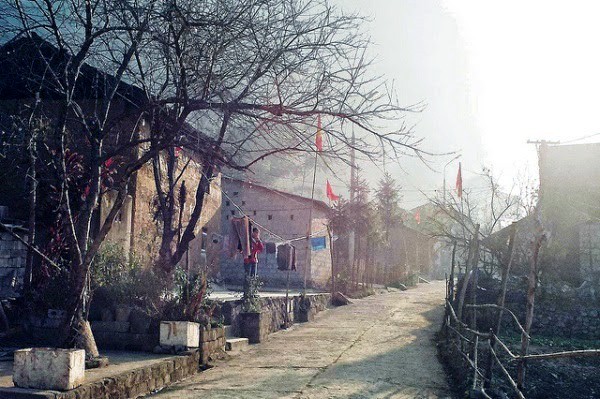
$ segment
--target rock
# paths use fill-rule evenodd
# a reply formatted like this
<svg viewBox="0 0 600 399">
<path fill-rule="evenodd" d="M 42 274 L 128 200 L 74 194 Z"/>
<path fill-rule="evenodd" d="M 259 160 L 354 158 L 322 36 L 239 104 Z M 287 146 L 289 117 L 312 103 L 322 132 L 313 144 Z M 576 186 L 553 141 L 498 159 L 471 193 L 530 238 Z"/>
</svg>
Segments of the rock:
<svg viewBox="0 0 600 399">
<path fill-rule="evenodd" d="M 342 306 L 350 304 L 352 304 L 352 301 L 346 296 L 343 293 L 339 292 L 335 292 L 332 296 L 331 303 L 335 306 Z"/>
</svg>

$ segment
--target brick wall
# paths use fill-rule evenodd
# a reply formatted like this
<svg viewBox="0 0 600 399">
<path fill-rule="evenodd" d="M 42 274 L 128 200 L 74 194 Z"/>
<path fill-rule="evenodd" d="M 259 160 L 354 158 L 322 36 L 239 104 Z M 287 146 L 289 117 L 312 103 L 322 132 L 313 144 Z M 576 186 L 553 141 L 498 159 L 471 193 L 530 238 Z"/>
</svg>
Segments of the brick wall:
<svg viewBox="0 0 600 399">
<path fill-rule="evenodd" d="M 261 231 L 262 242 L 282 242 L 278 236 L 288 240 L 296 240 L 291 243 L 296 247 L 296 257 L 297 271 L 290 272 L 290 286 L 303 286 L 304 272 L 307 267 L 307 256 L 311 257 L 310 266 L 307 270 L 307 283 L 312 286 L 325 286 L 331 275 L 331 260 L 328 237 L 325 249 L 313 251 L 307 247 L 306 237 L 310 211 L 310 200 L 232 179 L 223 179 L 223 189 L 226 195 L 222 197 L 221 218 L 223 235 L 228 235 L 230 230 L 230 221 L 232 217 L 239 217 L 245 214 L 270 231 Z M 258 275 L 266 286 L 284 286 L 288 274 L 277 269 L 275 254 L 268 254 L 264 251 L 259 257 Z M 242 284 L 244 273 L 241 255 L 230 259 L 224 251 L 221 262 L 220 275 L 226 283 Z M 312 213 L 313 221 L 311 231 L 317 236 L 327 236 L 326 228 L 328 211 L 325 205 L 315 202 Z"/>
</svg>

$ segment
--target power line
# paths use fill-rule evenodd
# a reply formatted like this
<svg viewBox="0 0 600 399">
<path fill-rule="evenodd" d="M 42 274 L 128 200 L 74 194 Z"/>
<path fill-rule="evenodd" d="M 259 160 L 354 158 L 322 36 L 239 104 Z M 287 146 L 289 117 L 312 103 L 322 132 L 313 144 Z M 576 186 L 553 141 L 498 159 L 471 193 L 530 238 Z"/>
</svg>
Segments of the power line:
<svg viewBox="0 0 600 399">
<path fill-rule="evenodd" d="M 313 236 L 322 234 L 327 231 L 327 229 L 312 233 L 307 236 L 303 236 L 298 238 L 290 239 L 286 239 L 276 234 L 264 226 L 260 224 L 255 220 L 248 215 L 246 213 L 221 187 L 219 189 L 223 195 L 227 198 L 234 207 L 238 209 L 241 214 L 246 217 L 256 225 L 269 234 L 285 243 L 289 243 L 313 237 Z M 282 195 L 286 200 L 291 198 L 275 191 L 271 190 L 275 193 Z M 206 178 L 207 178 L 205 174 L 201 170 L 201 174 Z"/>
</svg>

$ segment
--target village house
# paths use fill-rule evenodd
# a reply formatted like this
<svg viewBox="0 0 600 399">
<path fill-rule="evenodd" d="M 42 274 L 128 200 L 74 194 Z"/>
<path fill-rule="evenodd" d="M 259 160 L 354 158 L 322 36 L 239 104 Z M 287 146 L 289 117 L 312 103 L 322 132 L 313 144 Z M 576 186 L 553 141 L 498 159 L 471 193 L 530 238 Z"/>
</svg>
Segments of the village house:
<svg viewBox="0 0 600 399">
<path fill-rule="evenodd" d="M 439 276 L 433 273 L 433 268 L 436 263 L 436 245 L 437 241 L 429 236 L 411 227 L 403 224 L 391 227 L 389 233 L 389 246 L 379 248 L 376 254 L 376 265 L 377 269 L 375 281 L 379 283 L 387 284 L 414 279 L 418 276 L 430 278 L 433 277 L 438 278 Z"/>
<path fill-rule="evenodd" d="M 586 281 L 600 282 L 600 221 L 600 209 L 598 205 L 600 198 L 600 143 L 567 145 L 550 145 L 543 142 L 539 148 L 539 174 L 540 178 L 538 196 L 542 224 L 546 233 L 546 249 L 541 261 L 547 263 L 546 272 L 554 277 L 577 286 Z M 526 264 L 529 251 L 534 238 L 534 214 L 517 221 L 516 255 L 522 264 Z M 509 232 L 508 226 L 488 238 L 488 246 L 506 246 Z"/>
<path fill-rule="evenodd" d="M 8 138 L 20 113 L 35 103 L 46 118 L 52 117 L 57 99 L 56 88 L 43 77 L 49 68 L 60 69 L 66 55 L 38 36 L 15 38 L 0 47 L 0 67 L 4 72 L 0 77 L 0 130 Z M 154 169 L 150 162 L 135 173 L 128 186 L 128 196 L 109 233 L 105 242 L 119 246 L 127 256 L 133 255 L 148 268 L 156 257 L 161 235 L 160 220 L 157 216 L 157 202 Z M 189 267 L 201 269 L 217 267 L 219 251 L 216 242 L 220 232 L 220 207 L 221 203 L 220 174 L 211 180 L 211 187 L 205 198 L 202 215 L 196 228 L 196 237 L 190 245 L 189 253 L 181 262 L 187 262 Z M 108 119 L 112 127 L 106 145 L 119 145 L 119 137 L 134 134 L 143 137 L 149 133 L 150 124 L 145 114 L 147 94 L 140 88 L 122 81 L 117 85 L 117 93 L 112 102 Z M 24 227 L 28 213 L 25 179 L 26 165 L 15 165 L 20 161 L 13 159 L 1 159 L 3 169 L 12 172 L 0 174 L 0 205 L 5 206 L 12 219 L 20 220 Z M 176 193 L 184 182 L 189 193 L 182 210 L 178 214 L 182 216 L 181 226 L 185 228 L 195 203 L 195 190 L 201 177 L 203 161 L 201 154 L 183 149 L 177 149 L 176 170 L 177 178 Z M 105 88 L 114 83 L 114 77 L 88 64 L 84 64 L 73 97 L 83 107 L 93 107 L 96 101 L 102 101 Z M 115 193 L 109 190 L 103 194 L 97 215 L 93 220 L 94 228 L 99 230 L 99 221 L 104 219 L 115 197 Z M 4 262 L 9 255 L 0 254 L 0 268 L 15 268 L 14 260 Z M 165 153 L 161 153 L 157 164 L 165 184 Z M 203 135 L 186 124 L 182 134 L 193 134 L 195 138 Z M 49 238 L 45 232 L 38 232 L 38 244 L 43 247 Z M 20 256 L 19 270 L 24 268 L 24 258 Z M 75 123 L 69 128 L 78 129 L 74 117 Z M 75 152 L 79 150 L 75 145 L 71 150 Z"/>
<path fill-rule="evenodd" d="M 456 233 L 459 224 L 450 215 L 451 209 L 442 207 L 441 205 L 431 202 L 427 202 L 404 213 L 404 225 L 417 233 L 415 240 L 420 243 L 421 248 L 426 248 L 426 257 L 420 255 L 418 263 L 423 267 L 421 273 L 430 278 L 441 279 L 445 278 L 445 275 L 450 273 L 453 242 L 449 237 Z"/>
<path fill-rule="evenodd" d="M 231 219 L 247 215 L 261 231 L 261 239 L 266 245 L 265 251 L 259 256 L 258 276 L 265 286 L 285 286 L 288 275 L 286 271 L 279 271 L 275 252 L 270 249 L 289 241 L 296 249 L 296 271 L 290 271 L 289 280 L 290 286 L 303 287 L 305 277 L 308 287 L 325 287 L 331 276 L 331 267 L 330 238 L 327 231 L 329 208 L 324 202 L 277 190 L 249 182 L 227 177 L 222 178 L 223 193 L 221 211 L 222 230 L 224 237 L 229 234 L 231 227 Z M 242 285 L 244 272 L 241 255 L 230 258 L 225 252 L 222 257 L 220 276 L 224 283 Z M 309 243 L 306 238 L 312 209 L 311 238 Z"/>
</svg>

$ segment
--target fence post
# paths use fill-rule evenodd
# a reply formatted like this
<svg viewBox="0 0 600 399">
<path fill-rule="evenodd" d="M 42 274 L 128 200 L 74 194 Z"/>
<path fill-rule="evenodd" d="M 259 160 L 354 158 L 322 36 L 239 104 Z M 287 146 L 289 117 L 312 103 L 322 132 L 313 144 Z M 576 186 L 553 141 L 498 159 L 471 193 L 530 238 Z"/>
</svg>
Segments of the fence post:
<svg viewBox="0 0 600 399">
<path fill-rule="evenodd" d="M 491 387 L 493 375 L 493 358 L 492 351 L 494 350 L 496 341 L 496 337 L 492 329 L 489 330 L 490 335 L 488 353 L 488 360 L 486 366 L 485 378 L 484 385 L 484 389 L 488 389 Z"/>
</svg>

